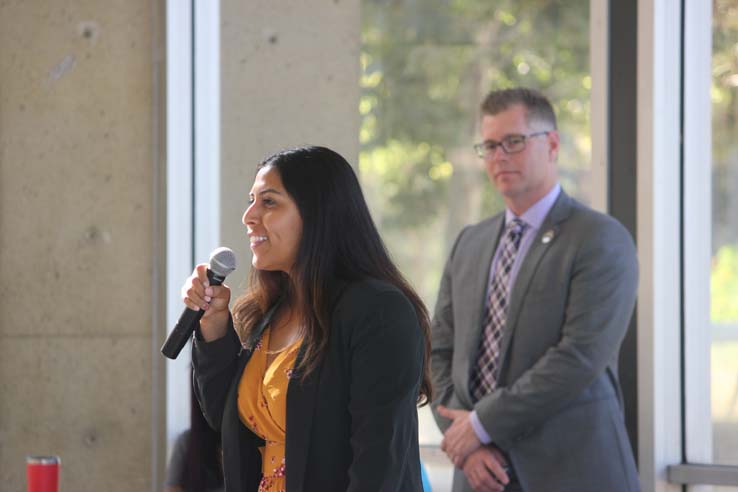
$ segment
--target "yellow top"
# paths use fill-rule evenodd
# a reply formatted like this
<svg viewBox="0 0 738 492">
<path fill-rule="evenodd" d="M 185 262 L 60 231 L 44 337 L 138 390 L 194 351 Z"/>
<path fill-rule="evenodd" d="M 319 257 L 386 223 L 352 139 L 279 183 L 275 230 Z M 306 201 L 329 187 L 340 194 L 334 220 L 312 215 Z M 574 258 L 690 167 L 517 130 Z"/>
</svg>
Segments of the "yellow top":
<svg viewBox="0 0 738 492">
<path fill-rule="evenodd" d="M 286 491 L 285 478 L 285 440 L 286 418 L 286 399 L 289 380 L 294 366 L 301 340 L 297 340 L 287 347 L 278 352 L 267 368 L 267 360 L 270 330 L 266 329 L 255 347 L 251 357 L 244 370 L 238 387 L 238 408 L 241 421 L 258 436 L 264 439 L 266 443 L 264 447 L 259 448 L 262 456 L 262 478 L 258 492 L 282 492 Z"/>
</svg>

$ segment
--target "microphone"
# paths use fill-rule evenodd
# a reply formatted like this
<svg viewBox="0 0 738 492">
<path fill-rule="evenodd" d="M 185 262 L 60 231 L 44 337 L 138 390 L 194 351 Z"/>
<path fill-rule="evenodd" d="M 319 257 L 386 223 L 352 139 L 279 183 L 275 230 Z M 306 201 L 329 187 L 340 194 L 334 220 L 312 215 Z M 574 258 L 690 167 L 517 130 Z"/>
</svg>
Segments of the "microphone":
<svg viewBox="0 0 738 492">
<path fill-rule="evenodd" d="M 165 356 L 171 359 L 176 359 L 182 349 L 192 335 L 204 313 L 202 309 L 196 311 L 186 307 L 174 328 L 161 348 L 161 353 Z M 221 285 L 227 275 L 236 269 L 236 260 L 234 252 L 230 249 L 225 247 L 221 247 L 216 249 L 211 253 L 207 275 L 210 285 Z"/>
</svg>

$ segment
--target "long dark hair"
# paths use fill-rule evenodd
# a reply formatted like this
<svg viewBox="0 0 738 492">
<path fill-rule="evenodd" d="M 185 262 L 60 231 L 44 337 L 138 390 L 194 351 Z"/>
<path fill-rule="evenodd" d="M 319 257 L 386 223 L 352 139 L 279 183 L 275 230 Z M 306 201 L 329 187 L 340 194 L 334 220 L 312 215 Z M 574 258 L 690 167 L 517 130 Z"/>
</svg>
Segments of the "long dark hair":
<svg viewBox="0 0 738 492">
<path fill-rule="evenodd" d="M 387 282 L 397 287 L 413 304 L 425 341 L 423 377 L 418 398 L 418 403 L 427 404 L 432 398 L 429 363 L 430 345 L 430 323 L 427 310 L 422 301 L 392 262 L 371 217 L 357 178 L 352 168 L 341 155 L 325 147 L 307 146 L 283 151 L 269 157 L 258 165 L 257 171 L 270 166 L 278 171 L 285 189 L 297 205 L 303 224 L 302 236 L 291 278 L 283 272 L 252 269 L 249 290 L 235 302 L 233 311 L 235 324 L 242 338 L 246 339 L 255 324 L 279 298 L 285 296 L 288 303 L 299 299 L 303 304 L 306 350 L 301 367 L 306 375 L 316 367 L 328 344 L 332 303 L 337 281 L 351 281 L 372 278 Z"/>
</svg>

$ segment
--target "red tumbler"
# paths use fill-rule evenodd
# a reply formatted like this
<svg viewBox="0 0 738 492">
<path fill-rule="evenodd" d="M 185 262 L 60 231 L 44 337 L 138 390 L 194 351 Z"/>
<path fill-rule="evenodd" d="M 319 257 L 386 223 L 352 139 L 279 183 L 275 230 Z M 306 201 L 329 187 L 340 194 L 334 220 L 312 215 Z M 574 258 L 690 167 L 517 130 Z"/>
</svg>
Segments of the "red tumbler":
<svg viewBox="0 0 738 492">
<path fill-rule="evenodd" d="M 59 492 L 59 473 L 61 461 L 58 456 L 27 456 L 26 461 L 27 483 L 27 492 Z"/>
</svg>

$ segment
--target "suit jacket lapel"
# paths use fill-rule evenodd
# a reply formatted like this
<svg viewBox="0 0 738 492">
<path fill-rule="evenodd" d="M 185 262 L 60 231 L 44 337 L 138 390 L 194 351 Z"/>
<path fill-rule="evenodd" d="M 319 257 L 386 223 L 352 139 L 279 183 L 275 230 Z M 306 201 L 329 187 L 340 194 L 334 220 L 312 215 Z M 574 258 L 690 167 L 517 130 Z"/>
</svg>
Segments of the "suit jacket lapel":
<svg viewBox="0 0 738 492">
<path fill-rule="evenodd" d="M 557 238 L 559 234 L 560 224 L 569 216 L 571 208 L 571 198 L 562 191 L 535 237 L 522 263 L 511 292 L 506 325 L 501 344 L 500 361 L 499 368 L 503 367 L 507 353 L 524 299 L 538 266 L 551 245 Z M 551 240 L 545 243 L 542 241 L 544 235 L 553 233 Z"/>
<path fill-rule="evenodd" d="M 481 332 L 481 324 L 486 304 L 487 291 L 489 286 L 489 278 L 491 265 L 504 225 L 504 214 L 500 214 L 491 222 L 487 231 L 484 231 L 484 235 L 490 239 L 483 242 L 478 257 L 481 261 L 480 267 L 478 271 L 478 275 L 474 282 L 477 306 L 481 300 L 482 309 L 475 310 L 474 326 L 479 329 L 478 336 Z"/>
</svg>

